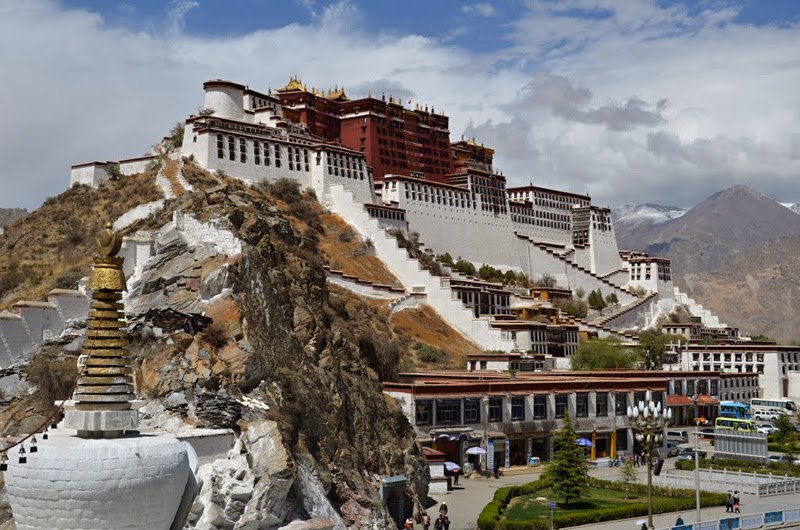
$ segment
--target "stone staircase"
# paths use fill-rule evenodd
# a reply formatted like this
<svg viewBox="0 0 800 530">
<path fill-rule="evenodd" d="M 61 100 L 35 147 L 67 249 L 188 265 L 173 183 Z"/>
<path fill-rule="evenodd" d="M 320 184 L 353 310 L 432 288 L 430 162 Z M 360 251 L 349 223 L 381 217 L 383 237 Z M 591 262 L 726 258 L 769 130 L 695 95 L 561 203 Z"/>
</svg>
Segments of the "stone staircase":
<svg viewBox="0 0 800 530">
<path fill-rule="evenodd" d="M 625 305 L 610 313 L 587 322 L 592 325 L 611 330 L 624 326 L 619 325 L 615 326 L 614 321 L 631 316 L 631 312 L 637 312 L 646 304 L 650 303 L 657 297 L 657 293 L 652 293 L 645 297 L 638 299 L 632 303 Z M 634 324 L 630 324 L 623 327 L 630 327 Z"/>
<path fill-rule="evenodd" d="M 686 305 L 693 315 L 701 317 L 702 324 L 708 328 L 723 328 L 727 326 L 720 321 L 718 317 L 712 313 L 686 294 L 681 292 L 678 287 L 674 287 L 674 301 L 678 304 Z"/>
<path fill-rule="evenodd" d="M 443 282 L 441 277 L 434 276 L 422 268 L 418 260 L 410 257 L 405 249 L 399 247 L 396 239 L 388 234 L 379 224 L 377 219 L 369 216 L 364 203 L 355 200 L 353 194 L 341 185 L 331 185 L 325 200 L 327 206 L 348 222 L 363 238 L 372 240 L 376 254 L 396 276 L 411 295 L 424 295 L 426 303 L 430 306 L 451 326 L 484 349 L 508 351 L 514 348 L 514 342 L 503 337 L 501 331 L 491 327 L 491 319 L 487 317 L 476 319 L 470 309 L 466 308 L 456 296 L 450 287 Z"/>
</svg>

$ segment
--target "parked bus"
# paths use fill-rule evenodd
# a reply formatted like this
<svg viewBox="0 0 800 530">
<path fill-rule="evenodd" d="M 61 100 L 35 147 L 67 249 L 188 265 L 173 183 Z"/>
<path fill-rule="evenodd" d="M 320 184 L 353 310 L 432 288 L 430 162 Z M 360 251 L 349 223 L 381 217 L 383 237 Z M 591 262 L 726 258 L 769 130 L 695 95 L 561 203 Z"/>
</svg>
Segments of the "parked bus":
<svg viewBox="0 0 800 530">
<path fill-rule="evenodd" d="M 757 432 L 757 427 L 750 419 L 738 419 L 734 418 L 718 417 L 715 421 L 715 429 L 751 432 Z"/>
<path fill-rule="evenodd" d="M 740 419 L 751 419 L 750 406 L 745 403 L 730 401 L 722 401 L 720 404 L 720 416 L 724 417 Z"/>
<path fill-rule="evenodd" d="M 780 414 L 785 414 L 791 416 L 797 416 L 797 406 L 794 401 L 787 399 L 772 399 L 752 398 L 750 401 L 751 411 L 751 415 L 755 416 L 759 412 L 765 412 L 768 410 L 775 410 L 780 412 Z"/>
</svg>

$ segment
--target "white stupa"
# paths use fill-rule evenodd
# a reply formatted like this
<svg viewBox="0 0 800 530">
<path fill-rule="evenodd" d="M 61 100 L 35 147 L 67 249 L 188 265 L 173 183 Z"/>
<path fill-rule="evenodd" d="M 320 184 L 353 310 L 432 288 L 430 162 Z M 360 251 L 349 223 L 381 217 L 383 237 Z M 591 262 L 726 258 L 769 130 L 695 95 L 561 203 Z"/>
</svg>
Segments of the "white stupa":
<svg viewBox="0 0 800 530">
<path fill-rule="evenodd" d="M 121 258 L 116 257 L 122 239 L 107 227 L 97 238 L 98 252 L 88 286 L 93 292 L 83 350 L 84 357 L 73 401 L 65 403 L 65 417 L 62 429 L 51 430 L 46 439 L 38 439 L 37 452 L 20 455 L 20 446 L 11 450 L 4 480 L 17 530 L 163 530 L 183 528 L 185 517 L 197 490 L 195 475 L 197 458 L 191 446 L 168 435 L 145 435 L 138 432 L 138 411 L 135 405 L 131 360 L 126 347 L 128 342 L 121 299 L 125 284 Z"/>
</svg>

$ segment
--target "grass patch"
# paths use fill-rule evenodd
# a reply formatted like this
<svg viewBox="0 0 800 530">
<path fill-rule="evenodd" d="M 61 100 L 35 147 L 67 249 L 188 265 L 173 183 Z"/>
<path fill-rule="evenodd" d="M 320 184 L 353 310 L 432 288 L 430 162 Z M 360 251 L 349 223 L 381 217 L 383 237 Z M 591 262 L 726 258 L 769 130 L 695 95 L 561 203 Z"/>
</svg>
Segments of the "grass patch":
<svg viewBox="0 0 800 530">
<path fill-rule="evenodd" d="M 592 510 L 621 506 L 627 504 L 646 504 L 646 496 L 621 490 L 603 489 L 591 487 L 587 497 L 578 502 L 574 502 L 567 506 L 559 503 L 558 512 L 559 516 Z M 536 500 L 537 497 L 554 498 L 554 493 L 549 487 L 533 495 L 527 495 L 513 498 L 504 512 L 504 520 L 526 520 L 546 517 L 549 521 L 550 511 L 546 502 Z M 659 498 L 667 499 L 670 497 L 654 495 L 654 503 Z"/>
</svg>

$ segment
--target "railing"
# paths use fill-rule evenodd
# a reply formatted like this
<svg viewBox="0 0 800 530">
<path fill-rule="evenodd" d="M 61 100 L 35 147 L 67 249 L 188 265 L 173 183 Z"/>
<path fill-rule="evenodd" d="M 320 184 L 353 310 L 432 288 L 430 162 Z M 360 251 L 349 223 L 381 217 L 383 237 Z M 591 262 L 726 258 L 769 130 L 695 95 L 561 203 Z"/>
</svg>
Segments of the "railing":
<svg viewBox="0 0 800 530">
<path fill-rule="evenodd" d="M 743 530 L 761 528 L 770 528 L 783 525 L 787 523 L 795 523 L 800 522 L 800 508 L 786 509 L 788 510 L 766 512 L 755 514 L 739 515 L 695 523 L 666 527 L 658 530 Z"/>
<path fill-rule="evenodd" d="M 731 488 L 731 484 L 735 484 L 740 492 L 760 496 L 776 495 L 800 492 L 800 477 L 794 477 L 766 474 L 748 473 L 740 471 L 717 470 L 699 469 L 701 483 L 704 490 L 720 492 L 728 492 Z M 677 488 L 694 488 L 694 475 L 668 471 L 662 473 L 656 480 L 656 485 Z"/>
</svg>

